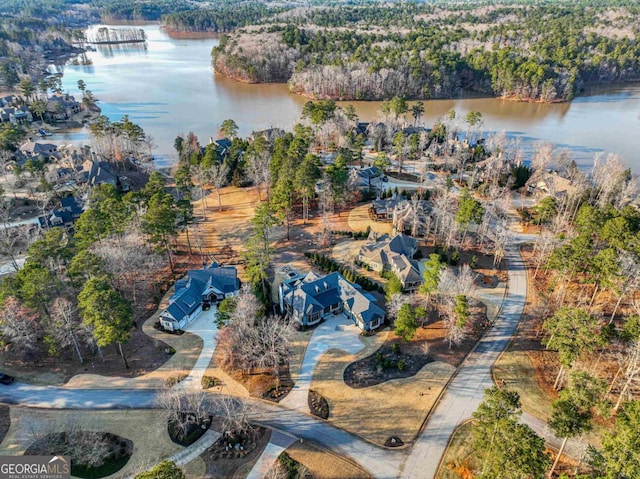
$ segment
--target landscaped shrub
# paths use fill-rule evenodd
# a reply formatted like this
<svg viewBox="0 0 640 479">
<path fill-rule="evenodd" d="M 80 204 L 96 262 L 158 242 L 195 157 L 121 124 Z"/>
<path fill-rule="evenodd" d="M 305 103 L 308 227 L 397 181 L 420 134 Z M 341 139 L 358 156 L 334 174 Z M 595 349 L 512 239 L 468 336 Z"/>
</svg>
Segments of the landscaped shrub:
<svg viewBox="0 0 640 479">
<path fill-rule="evenodd" d="M 405 369 L 406 363 L 404 359 L 400 359 L 397 364 L 397 367 L 399 371 L 403 371 Z"/>
<path fill-rule="evenodd" d="M 349 281 L 360 285 L 364 290 L 369 291 L 375 290 L 379 288 L 379 285 L 371 280 L 355 272 L 348 267 L 324 255 L 316 253 L 304 253 L 310 263 L 324 272 L 329 273 L 337 271 Z"/>
<path fill-rule="evenodd" d="M 139 474 L 135 476 L 135 479 L 186 479 L 184 472 L 172 461 L 165 460 L 150 470 Z"/>
<path fill-rule="evenodd" d="M 203 388 L 206 389 L 217 386 L 218 384 L 218 379 L 212 376 L 208 376 L 206 375 L 202 377 L 201 383 Z"/>
<path fill-rule="evenodd" d="M 174 386 L 178 383 L 184 380 L 187 376 L 186 374 L 180 374 L 176 376 L 171 376 L 165 379 L 165 385 L 169 387 L 173 387 Z"/>
</svg>

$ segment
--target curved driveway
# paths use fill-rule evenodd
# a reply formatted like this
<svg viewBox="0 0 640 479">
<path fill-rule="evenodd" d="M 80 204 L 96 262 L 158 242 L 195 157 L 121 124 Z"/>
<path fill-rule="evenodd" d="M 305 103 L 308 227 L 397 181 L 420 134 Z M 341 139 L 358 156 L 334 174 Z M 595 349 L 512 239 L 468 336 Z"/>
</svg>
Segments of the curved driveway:
<svg viewBox="0 0 640 479">
<path fill-rule="evenodd" d="M 509 265 L 508 289 L 501 312 L 492 327 L 479 342 L 458 370 L 423 431 L 408 451 L 389 450 L 375 446 L 352 434 L 310 415 L 258 400 L 249 400 L 253 407 L 253 421 L 292 434 L 299 438 L 315 441 L 337 452 L 362 465 L 380 479 L 406 478 L 417 479 L 434 479 L 440 461 L 451 435 L 459 424 L 469 418 L 482 400 L 485 389 L 492 386 L 491 367 L 500 354 L 507 346 L 517 326 L 526 301 L 527 285 L 526 271 L 518 248 L 516 244 L 509 248 L 506 258 Z M 46 408 L 82 408 L 87 409 L 152 408 L 157 391 L 151 390 L 91 390 L 33 386 L 17 383 L 9 387 L 0 387 L 0 402 Z M 539 420 L 525 414 L 522 419 L 554 445 L 559 442 Z"/>
<path fill-rule="evenodd" d="M 517 244 L 508 249 L 506 257 L 509 266 L 508 275 L 508 288 L 501 311 L 494 324 L 487 332 L 459 368 L 456 375 L 449 385 L 434 413 L 430 417 L 424 430 L 420 435 L 413 446 L 402 469 L 401 477 L 414 479 L 435 477 L 440 460 L 446 448 L 449 439 L 458 425 L 471 417 L 483 398 L 484 390 L 493 386 L 491 368 L 501 352 L 506 348 L 516 328 L 525 306 L 527 289 L 526 271 Z"/>
</svg>

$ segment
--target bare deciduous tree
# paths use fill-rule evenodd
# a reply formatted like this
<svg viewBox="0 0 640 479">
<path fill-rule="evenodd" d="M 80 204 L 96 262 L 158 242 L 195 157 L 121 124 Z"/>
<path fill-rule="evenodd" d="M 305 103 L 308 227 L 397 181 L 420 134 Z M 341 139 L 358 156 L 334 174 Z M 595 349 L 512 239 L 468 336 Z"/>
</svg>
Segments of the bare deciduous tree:
<svg viewBox="0 0 640 479">
<path fill-rule="evenodd" d="M 121 237 L 108 238 L 93 246 L 93 252 L 103 260 L 105 269 L 109 275 L 114 287 L 120 291 L 134 305 L 138 305 L 140 292 L 151 292 L 155 285 L 157 277 L 164 267 L 164 262 L 161 256 L 153 252 L 147 245 L 141 232 L 132 227 Z"/>
<path fill-rule="evenodd" d="M 214 188 L 216 190 L 218 202 L 218 209 L 221 210 L 221 200 L 220 189 L 226 185 L 228 176 L 230 171 L 229 166 L 224 163 L 213 163 L 209 169 L 208 175 L 208 181 Z"/>
<path fill-rule="evenodd" d="M 87 336 L 91 336 L 90 332 L 83 326 L 79 318 L 77 308 L 73 301 L 65 297 L 57 297 L 53 302 L 51 309 L 51 317 L 47 324 L 47 335 L 50 341 L 54 341 L 54 347 L 66 348 L 64 347 L 72 346 L 80 363 L 85 362 L 81 351 L 79 337 Z"/>
<path fill-rule="evenodd" d="M 17 299 L 10 297 L 5 301 L 0 320 L 0 333 L 5 340 L 10 343 L 11 350 L 23 357 L 29 357 L 34 355 L 38 350 L 38 341 L 41 334 L 41 328 L 39 322 L 39 317 L 38 312 L 22 304 Z"/>
<path fill-rule="evenodd" d="M 257 368 L 265 368 L 273 370 L 279 382 L 280 374 L 280 367 L 288 358 L 290 340 L 293 328 L 290 318 L 267 317 L 263 314 L 262 307 L 253 293 L 249 288 L 245 286 L 237 298 L 235 309 L 230 314 L 229 322 L 218 334 L 218 350 L 221 356 L 222 366 L 228 369 L 239 370 L 247 372 Z"/>
</svg>

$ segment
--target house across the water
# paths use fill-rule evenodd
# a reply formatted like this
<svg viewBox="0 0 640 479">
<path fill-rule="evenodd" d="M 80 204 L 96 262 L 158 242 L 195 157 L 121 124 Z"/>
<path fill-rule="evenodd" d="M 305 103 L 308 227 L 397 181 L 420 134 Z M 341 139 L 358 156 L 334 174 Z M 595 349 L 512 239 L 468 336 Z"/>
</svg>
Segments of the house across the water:
<svg viewBox="0 0 640 479">
<path fill-rule="evenodd" d="M 362 331 L 371 331 L 377 329 L 384 323 L 385 313 L 376 303 L 376 299 L 372 296 L 361 291 L 358 286 L 352 284 L 336 271 L 322 277 L 312 271 L 305 276 L 297 275 L 288 280 L 283 281 L 279 287 L 279 298 L 281 311 L 286 311 L 303 326 L 309 326 L 317 324 L 328 317 L 342 313 L 356 324 Z"/>
<path fill-rule="evenodd" d="M 166 330 L 182 330 L 200 314 L 203 309 L 208 309 L 212 304 L 216 304 L 228 297 L 236 296 L 240 289 L 240 284 L 235 267 L 227 266 L 220 266 L 216 263 L 212 263 L 209 267 L 198 270 L 188 270 L 186 277 L 175 283 L 175 291 L 169 300 L 169 305 L 160 315 L 160 323 Z"/>
</svg>

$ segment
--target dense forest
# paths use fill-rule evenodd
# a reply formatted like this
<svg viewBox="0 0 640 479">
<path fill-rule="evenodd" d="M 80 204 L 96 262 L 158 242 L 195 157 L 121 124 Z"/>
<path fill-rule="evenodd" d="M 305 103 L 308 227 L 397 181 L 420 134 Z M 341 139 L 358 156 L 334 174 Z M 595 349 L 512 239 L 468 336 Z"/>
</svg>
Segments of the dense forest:
<svg viewBox="0 0 640 479">
<path fill-rule="evenodd" d="M 639 6 L 612 6 L 604 4 L 587 5 L 580 4 L 543 5 L 451 6 L 407 4 L 392 6 L 356 6 L 296 8 L 261 21 L 266 25 L 243 28 L 224 38 L 212 54 L 217 72 L 248 82 L 288 82 L 291 90 L 310 97 L 352 100 L 377 100 L 399 95 L 412 99 L 455 97 L 467 92 L 525 100 L 554 101 L 568 100 L 586 84 L 640 80 L 640 46 L 636 38 L 640 27 Z"/>
<path fill-rule="evenodd" d="M 21 77 L 25 75 L 38 76 L 44 70 L 47 61 L 54 61 L 80 51 L 70 44 L 79 32 L 59 25 L 52 25 L 45 21 L 37 18 L 13 17 L 0 18 L 0 89 L 11 89 L 19 82 Z"/>
</svg>

